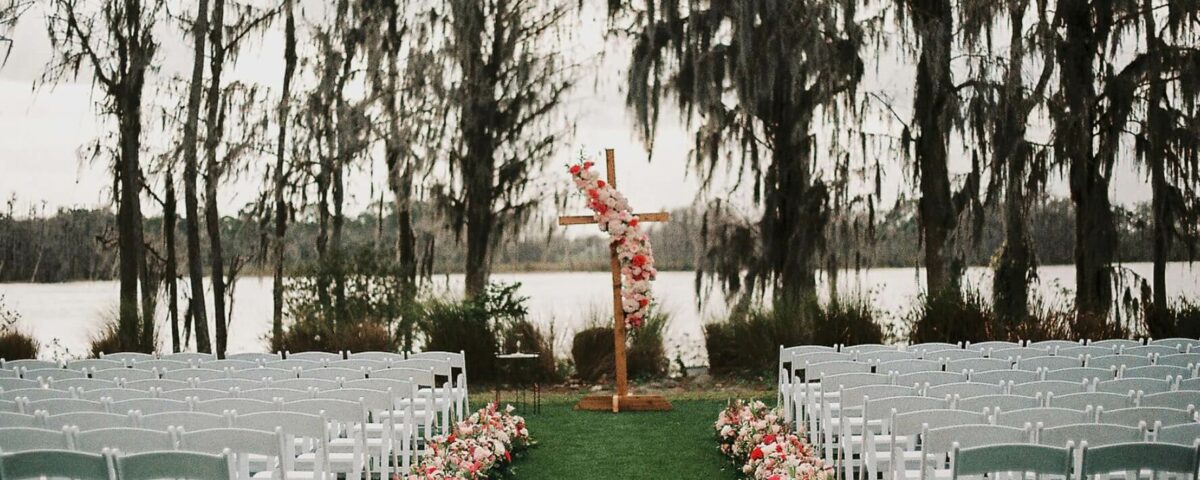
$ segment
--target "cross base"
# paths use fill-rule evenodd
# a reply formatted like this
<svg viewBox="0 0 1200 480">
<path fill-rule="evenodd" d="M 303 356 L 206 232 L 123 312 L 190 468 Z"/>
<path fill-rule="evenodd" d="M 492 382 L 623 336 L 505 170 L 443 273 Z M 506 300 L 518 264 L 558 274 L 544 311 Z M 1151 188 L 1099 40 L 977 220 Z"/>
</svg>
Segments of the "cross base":
<svg viewBox="0 0 1200 480">
<path fill-rule="evenodd" d="M 581 399 L 575 406 L 574 410 L 595 411 L 610 411 L 614 413 L 622 411 L 671 411 L 673 408 L 670 402 L 660 395 L 627 395 L 623 397 L 616 395 L 590 395 Z"/>
</svg>

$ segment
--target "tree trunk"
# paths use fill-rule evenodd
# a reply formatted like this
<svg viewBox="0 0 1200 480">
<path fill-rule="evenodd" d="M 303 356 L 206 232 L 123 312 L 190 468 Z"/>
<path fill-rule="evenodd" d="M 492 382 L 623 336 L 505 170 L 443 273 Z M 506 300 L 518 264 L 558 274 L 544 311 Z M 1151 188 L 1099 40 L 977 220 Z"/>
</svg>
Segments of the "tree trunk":
<svg viewBox="0 0 1200 480">
<path fill-rule="evenodd" d="M 163 216 L 163 231 L 166 252 L 165 271 L 164 275 L 167 281 L 168 305 L 168 318 L 170 327 L 172 351 L 176 353 L 180 352 L 180 337 L 178 313 L 178 276 L 177 271 L 175 234 L 177 218 L 176 208 L 177 204 L 174 182 L 174 164 L 168 166 Z"/>
<path fill-rule="evenodd" d="M 192 75 L 189 85 L 187 116 L 184 126 L 183 143 L 184 153 L 184 196 L 186 219 L 187 264 L 191 291 L 189 305 L 190 314 L 184 318 L 188 325 L 194 325 L 197 352 L 212 353 L 209 337 L 201 258 L 199 208 L 197 195 L 198 167 L 198 127 L 202 88 L 208 24 L 208 0 L 199 0 L 196 19 L 193 28 L 194 53 Z M 185 324 L 185 333 L 190 331 Z"/>
<path fill-rule="evenodd" d="M 484 291 L 490 275 L 490 249 L 492 245 L 495 216 L 492 204 L 494 197 L 495 153 L 496 143 L 488 122 L 498 116 L 495 95 L 499 67 L 493 59 L 485 59 L 482 37 L 467 28 L 461 28 L 468 33 L 458 40 L 464 42 L 458 55 L 466 93 L 476 97 L 465 102 L 460 122 L 461 134 L 465 148 L 462 170 L 467 247 L 465 263 L 465 293 L 468 298 L 474 298 Z M 480 5 L 466 4 L 454 12 L 460 25 L 483 28 L 488 20 Z M 505 38 L 502 23 L 498 12 L 495 16 L 495 30 L 488 33 L 495 39 Z M 505 9 L 503 0 L 496 7 L 501 10 Z"/>
<path fill-rule="evenodd" d="M 1147 125 L 1145 136 L 1146 148 L 1145 157 L 1151 173 L 1153 227 L 1152 231 L 1153 293 L 1152 311 L 1145 313 L 1149 334 L 1155 338 L 1167 338 L 1175 335 L 1174 322 L 1170 315 L 1166 287 L 1166 265 L 1171 245 L 1170 229 L 1173 222 L 1173 217 L 1167 197 L 1171 188 L 1166 177 L 1166 150 L 1161 134 L 1170 129 L 1170 121 L 1161 105 L 1167 101 L 1161 69 L 1161 53 L 1152 0 L 1143 0 L 1144 28 L 1148 62 L 1146 76 L 1149 81 L 1147 107 Z"/>
<path fill-rule="evenodd" d="M 808 135 L 809 122 L 796 116 L 795 110 L 806 110 L 789 102 L 777 100 L 783 112 L 776 114 L 780 119 L 772 133 L 773 141 L 772 162 L 765 177 L 764 215 L 761 224 L 765 256 L 775 277 L 773 295 L 775 308 L 790 312 L 797 312 L 804 302 L 816 300 L 815 257 L 819 240 L 824 231 L 828 194 L 822 185 L 814 185 L 812 175 L 812 144 Z M 789 84 L 779 80 L 777 84 Z"/>
<path fill-rule="evenodd" d="M 140 100 L 141 90 L 127 83 L 116 99 L 118 106 L 120 145 L 119 171 L 120 187 L 118 210 L 119 288 L 119 313 L 118 334 L 120 346 L 123 351 L 140 351 L 139 344 L 139 306 L 138 299 L 141 258 L 143 250 L 143 238 L 139 235 L 140 215 L 140 193 L 141 189 L 139 159 L 141 125 L 140 120 Z"/>
<path fill-rule="evenodd" d="M 1103 162 L 1094 152 L 1092 139 L 1094 120 L 1097 114 L 1092 107 L 1096 97 L 1094 82 L 1097 74 L 1093 71 L 1093 59 L 1098 47 L 1094 38 L 1090 6 L 1088 0 L 1061 0 L 1058 13 L 1065 25 L 1066 36 L 1058 56 L 1061 60 L 1061 85 L 1068 109 L 1058 129 L 1061 152 L 1069 163 L 1069 182 L 1072 200 L 1075 205 L 1077 218 L 1075 232 L 1076 308 L 1083 318 L 1084 328 L 1098 333 L 1106 321 L 1112 298 L 1110 271 L 1116 245 L 1116 232 L 1108 196 L 1109 181 L 1103 170 Z"/>
<path fill-rule="evenodd" d="M 219 359 L 225 357 L 227 341 L 225 302 L 225 284 L 220 222 L 217 200 L 217 186 L 222 175 L 217 152 L 223 132 L 221 109 L 221 78 L 225 53 L 223 42 L 223 20 L 224 0 L 214 0 L 210 36 L 212 55 L 210 62 L 210 81 L 207 98 L 207 134 L 205 140 L 206 166 L 205 201 L 205 214 L 210 247 L 209 251 L 214 304 L 214 323 L 216 339 L 215 353 Z"/>
<path fill-rule="evenodd" d="M 417 258 L 415 248 L 415 234 L 412 222 L 412 189 L 414 165 L 410 156 L 406 159 L 402 148 L 399 109 L 397 102 L 397 93 L 401 87 L 399 83 L 399 69 L 401 41 L 399 29 L 399 9 L 396 0 L 388 1 L 389 16 L 387 23 L 386 55 L 387 69 L 387 82 L 384 91 L 388 121 L 388 135 L 385 141 L 385 155 L 388 172 L 389 185 L 393 193 L 397 226 L 397 257 L 401 286 L 401 303 L 410 306 L 416 297 Z M 406 348 L 411 347 L 410 316 L 406 311 L 402 320 L 403 343 Z"/>
<path fill-rule="evenodd" d="M 288 207 L 285 196 L 287 176 L 285 172 L 285 163 L 290 105 L 291 83 L 297 61 L 296 50 L 295 23 L 292 0 L 285 0 L 284 7 L 286 16 L 285 31 L 285 67 L 279 111 L 279 129 L 276 154 L 276 166 L 274 180 L 275 225 L 272 248 L 273 266 L 273 289 L 272 293 L 273 305 L 272 346 L 283 349 L 283 270 Z"/>
<path fill-rule="evenodd" d="M 952 45 L 953 13 L 950 0 L 935 0 L 926 3 L 925 8 L 914 10 L 914 20 L 919 26 L 921 52 L 917 69 L 917 80 L 914 108 L 919 135 L 916 140 L 917 164 L 921 197 L 919 201 L 919 219 L 924 241 L 924 260 L 927 278 L 927 291 L 931 294 L 957 294 L 959 285 L 959 269 L 947 248 L 947 242 L 957 223 L 957 214 L 951 200 L 951 189 L 947 161 L 947 146 L 952 120 L 946 113 L 953 99 L 953 87 L 950 62 Z"/>
</svg>

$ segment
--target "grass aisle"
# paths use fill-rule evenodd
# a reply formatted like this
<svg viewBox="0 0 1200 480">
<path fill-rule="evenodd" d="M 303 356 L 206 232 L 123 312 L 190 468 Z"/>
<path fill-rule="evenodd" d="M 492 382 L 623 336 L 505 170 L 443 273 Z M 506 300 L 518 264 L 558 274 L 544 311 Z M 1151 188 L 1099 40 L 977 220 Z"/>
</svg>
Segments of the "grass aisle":
<svg viewBox="0 0 1200 480">
<path fill-rule="evenodd" d="M 673 478 L 725 480 L 735 478 L 731 468 L 717 450 L 712 435 L 711 425 L 725 402 L 709 400 L 672 400 L 674 410 L 669 412 L 634 412 L 618 414 L 595 412 L 574 411 L 572 403 L 543 404 L 542 413 L 525 416 L 528 426 L 539 445 L 530 451 L 527 457 L 516 464 L 516 477 L 521 480 L 564 479 L 652 479 Z"/>
</svg>

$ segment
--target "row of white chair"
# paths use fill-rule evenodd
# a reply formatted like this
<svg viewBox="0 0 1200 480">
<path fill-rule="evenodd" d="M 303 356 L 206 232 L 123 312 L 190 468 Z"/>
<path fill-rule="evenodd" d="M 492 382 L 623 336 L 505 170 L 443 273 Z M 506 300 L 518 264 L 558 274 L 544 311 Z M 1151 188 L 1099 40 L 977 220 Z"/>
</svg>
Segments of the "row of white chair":
<svg viewBox="0 0 1200 480">
<path fill-rule="evenodd" d="M 1073 444 L 1062 447 L 1016 443 L 990 444 L 964 448 L 959 442 L 954 442 L 950 456 L 951 479 L 985 476 L 992 478 L 1003 477 L 996 474 L 1017 472 L 1021 478 L 1032 472 L 1037 478 L 1043 475 L 1081 480 L 1116 473 L 1131 479 L 1147 471 L 1154 477 L 1160 477 L 1164 474 L 1176 474 L 1194 479 L 1200 472 L 1200 445 L 1178 445 L 1158 443 L 1131 442 L 1092 447 L 1084 440 L 1077 450 Z"/>
<path fill-rule="evenodd" d="M 196 452 L 174 451 L 159 451 L 128 455 L 115 452 L 88 453 L 70 450 L 48 449 L 0 454 L 0 480 L 17 480 L 47 478 L 68 478 L 80 480 L 159 480 L 165 478 L 172 478 L 196 480 L 233 480 L 236 476 L 232 457 L 224 453 L 214 455 Z"/>
<path fill-rule="evenodd" d="M 813 345 L 805 346 L 837 351 L 920 350 L 942 350 L 961 349 L 982 351 L 1011 348 L 1030 347 L 1043 349 L 1070 348 L 1085 346 L 1114 349 L 1144 346 L 1166 346 L 1174 348 L 1180 352 L 1185 352 L 1190 347 L 1200 347 L 1200 340 L 1192 338 L 1173 337 L 1161 339 L 1112 339 L 1072 341 L 1068 340 L 1020 341 L 995 341 L 950 343 L 946 342 L 927 342 L 908 345 L 900 344 L 889 345 L 879 344 L 870 344 L 822 346 Z"/>
</svg>

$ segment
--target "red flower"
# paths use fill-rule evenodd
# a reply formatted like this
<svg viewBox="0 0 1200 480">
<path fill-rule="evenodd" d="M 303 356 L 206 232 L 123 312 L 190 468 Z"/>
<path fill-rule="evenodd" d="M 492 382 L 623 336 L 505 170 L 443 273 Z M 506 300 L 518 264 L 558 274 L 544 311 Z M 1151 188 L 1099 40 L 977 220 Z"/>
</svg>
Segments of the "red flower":
<svg viewBox="0 0 1200 480">
<path fill-rule="evenodd" d="M 511 463 L 512 459 L 510 452 L 506 451 L 505 452 L 505 457 L 507 462 Z"/>
<path fill-rule="evenodd" d="M 598 198 L 599 192 L 598 190 L 594 189 L 589 189 L 587 193 L 589 197 L 593 198 L 594 199 Z"/>
<path fill-rule="evenodd" d="M 629 221 L 629 225 L 632 227 L 636 227 L 638 224 L 638 218 L 635 217 Z"/>
<path fill-rule="evenodd" d="M 456 437 L 455 434 L 451 433 L 447 439 L 447 443 L 453 443 L 456 441 Z"/>
<path fill-rule="evenodd" d="M 641 307 L 645 307 L 648 305 L 649 301 L 649 300 L 644 298 L 639 300 L 639 303 Z M 766 442 L 769 443 L 771 442 Z"/>
<path fill-rule="evenodd" d="M 750 459 L 760 459 L 764 458 L 764 454 L 760 448 L 759 447 L 755 447 L 751 453 L 750 455 Z"/>
<path fill-rule="evenodd" d="M 638 266 L 636 267 L 641 267 L 645 265 L 647 261 L 647 257 L 642 254 L 638 254 L 633 256 L 631 260 L 633 265 Z"/>
<path fill-rule="evenodd" d="M 775 443 L 776 439 L 775 435 L 770 434 L 763 436 L 763 443 L 771 444 L 769 443 Z"/>
<path fill-rule="evenodd" d="M 580 173 L 581 167 L 578 165 L 572 165 L 569 170 L 571 174 L 576 175 Z"/>
<path fill-rule="evenodd" d="M 590 169 L 594 164 L 594 162 L 589 161 L 585 161 L 583 164 L 583 168 L 588 169 Z"/>
<path fill-rule="evenodd" d="M 606 186 L 606 182 L 603 180 L 597 180 L 597 185 L 599 188 L 603 188 Z"/>
<path fill-rule="evenodd" d="M 768 480 L 783 480 L 783 478 L 780 474 L 776 474 L 769 477 L 768 476 Z"/>
</svg>

